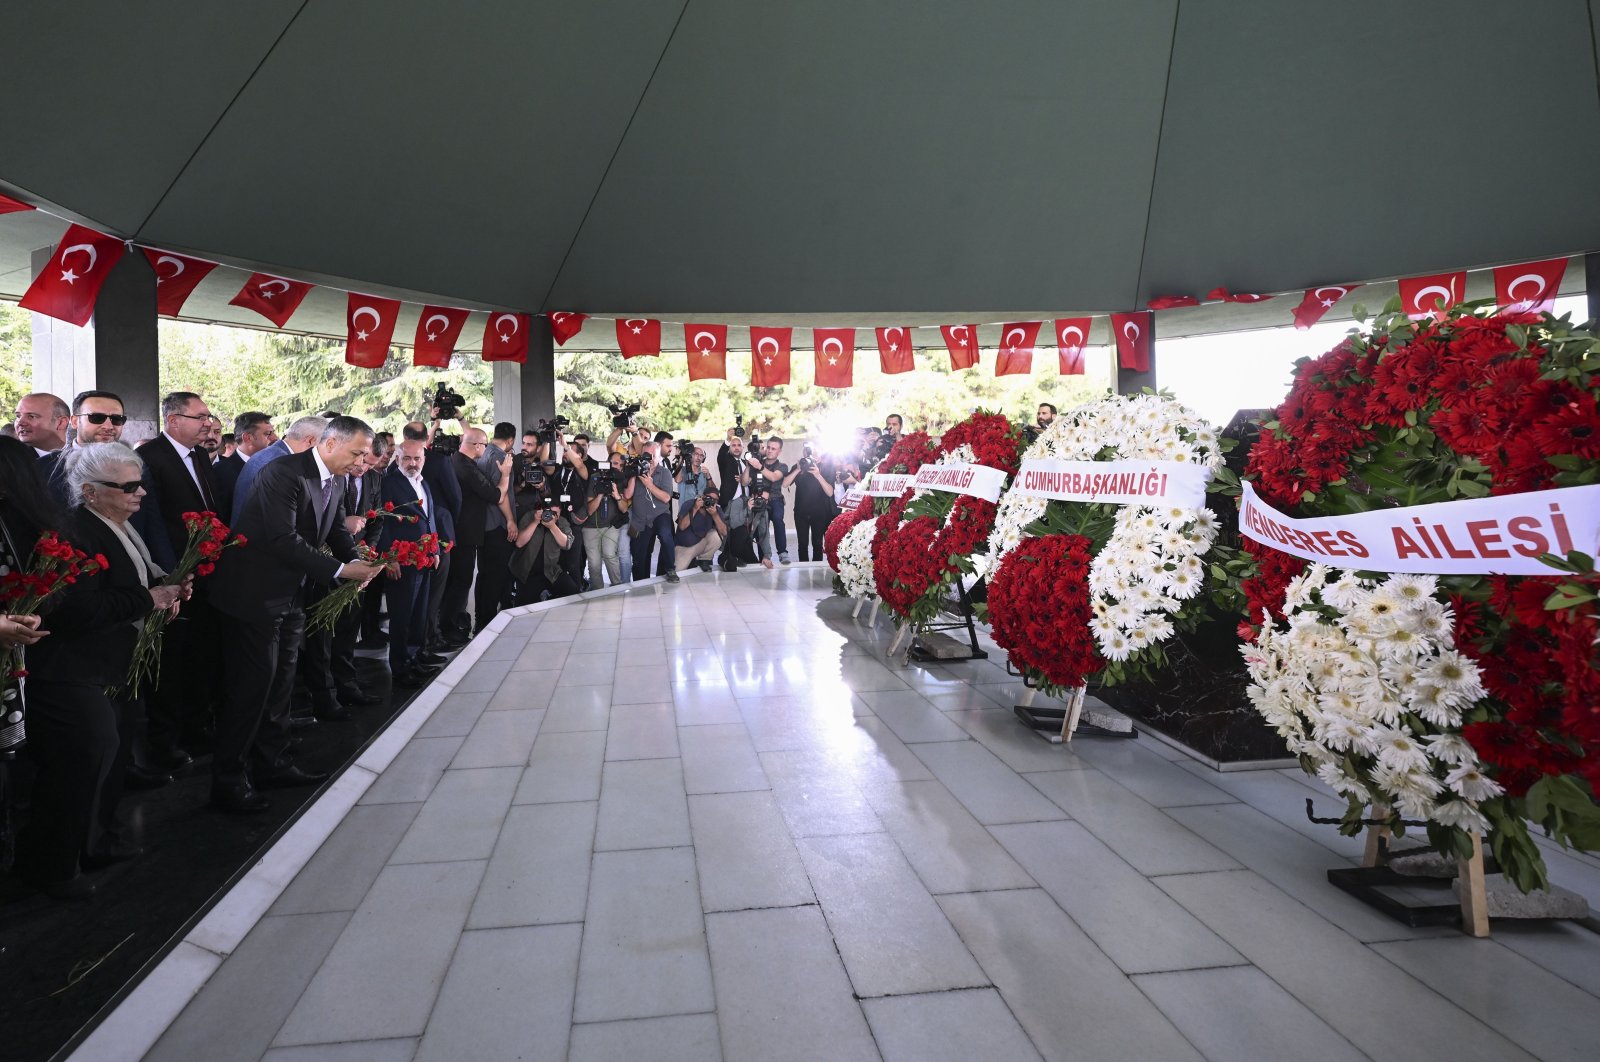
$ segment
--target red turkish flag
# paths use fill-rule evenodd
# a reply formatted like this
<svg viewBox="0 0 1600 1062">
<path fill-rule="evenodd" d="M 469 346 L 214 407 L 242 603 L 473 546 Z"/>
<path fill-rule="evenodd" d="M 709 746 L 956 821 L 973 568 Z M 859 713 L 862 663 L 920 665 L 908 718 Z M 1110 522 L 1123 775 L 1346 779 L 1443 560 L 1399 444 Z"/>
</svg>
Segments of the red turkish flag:
<svg viewBox="0 0 1600 1062">
<path fill-rule="evenodd" d="M 1142 372 L 1149 371 L 1152 337 L 1153 314 L 1147 312 L 1134 312 L 1109 315 L 1117 346 L 1119 367 Z"/>
<path fill-rule="evenodd" d="M 661 349 L 661 321 L 653 319 L 624 319 L 615 321 L 616 333 L 620 350 L 625 359 L 641 356 L 659 356 Z"/>
<path fill-rule="evenodd" d="M 284 327 L 313 285 L 271 276 L 267 274 L 253 273 L 229 304 L 253 310 L 280 328 Z"/>
<path fill-rule="evenodd" d="M 1337 302 L 1360 286 L 1355 284 L 1347 285 L 1330 285 L 1306 290 L 1302 301 L 1293 312 L 1295 327 L 1300 330 L 1308 329 L 1325 315 Z"/>
<path fill-rule="evenodd" d="M 911 341 L 909 329 L 901 326 L 877 328 L 875 333 L 880 353 L 880 369 L 885 374 L 896 374 L 914 370 L 913 346 Z"/>
<path fill-rule="evenodd" d="M 33 210 L 36 208 L 4 195 L 0 193 L 0 215 L 16 212 L 20 212 Z"/>
<path fill-rule="evenodd" d="M 150 248 L 141 248 L 157 276 L 157 310 L 160 315 L 177 316 L 188 298 L 197 286 L 217 265 L 211 262 Z"/>
<path fill-rule="evenodd" d="M 940 328 L 950 355 L 952 372 L 972 367 L 978 360 L 977 325 L 945 325 Z"/>
<path fill-rule="evenodd" d="M 461 332 L 469 316 L 469 311 L 465 309 L 427 305 L 420 310 L 413 348 L 413 366 L 447 368 L 454 352 Z"/>
<path fill-rule="evenodd" d="M 1551 313 L 1567 264 L 1567 258 L 1498 267 L 1494 270 L 1496 302 L 1505 311 L 1516 313 Z"/>
<path fill-rule="evenodd" d="M 690 381 L 726 378 L 727 326 L 719 324 L 702 324 L 686 323 L 684 327 Z"/>
<path fill-rule="evenodd" d="M 386 360 L 401 305 L 400 301 L 350 292 L 347 299 L 347 345 L 345 361 L 350 365 L 365 368 L 380 368 Z"/>
<path fill-rule="evenodd" d="M 506 312 L 491 312 L 487 318 L 482 348 L 482 360 L 487 361 L 508 361 L 521 364 L 526 362 L 529 346 L 530 314 Z"/>
<path fill-rule="evenodd" d="M 1403 312 L 1413 319 L 1428 317 L 1442 319 L 1446 310 L 1460 301 L 1464 294 L 1466 275 L 1464 271 L 1458 272 L 1400 279 L 1398 283 Z"/>
<path fill-rule="evenodd" d="M 566 312 L 552 312 L 547 315 L 549 319 L 554 339 L 558 345 L 563 345 L 566 341 L 579 333 L 588 316 L 582 313 Z"/>
<path fill-rule="evenodd" d="M 1001 344 L 998 350 L 995 375 L 1000 376 L 1017 374 L 1030 375 L 1032 370 L 1032 359 L 1042 321 L 1007 323 L 1002 326 Z"/>
<path fill-rule="evenodd" d="M 1084 375 L 1084 350 L 1092 321 L 1088 316 L 1079 318 L 1059 319 L 1055 321 L 1056 336 L 1059 358 L 1059 371 L 1061 375 Z"/>
<path fill-rule="evenodd" d="M 750 330 L 752 357 L 751 384 L 756 387 L 770 387 L 790 384 L 791 380 L 791 345 L 792 329 L 787 327 L 776 328 L 752 326 Z"/>
<path fill-rule="evenodd" d="M 856 330 L 852 328 L 813 328 L 815 355 L 815 382 L 817 386 L 833 388 L 850 388 L 853 382 L 853 361 L 855 350 Z"/>
<path fill-rule="evenodd" d="M 1188 307 L 1199 305 L 1199 300 L 1193 296 L 1187 295 L 1165 295 L 1153 298 L 1147 302 L 1148 309 L 1154 311 L 1168 310 L 1173 308 Z"/>
<path fill-rule="evenodd" d="M 1215 288 L 1207 294 L 1207 299 L 1238 303 L 1255 303 L 1269 300 L 1275 296 L 1269 295 L 1246 293 L 1234 293 L 1223 287 Z"/>
<path fill-rule="evenodd" d="M 80 326 L 86 325 L 92 316 L 98 292 L 112 268 L 125 253 L 126 247 L 120 239 L 74 224 L 69 227 L 45 267 L 29 287 L 19 303 L 21 307 Z"/>
</svg>

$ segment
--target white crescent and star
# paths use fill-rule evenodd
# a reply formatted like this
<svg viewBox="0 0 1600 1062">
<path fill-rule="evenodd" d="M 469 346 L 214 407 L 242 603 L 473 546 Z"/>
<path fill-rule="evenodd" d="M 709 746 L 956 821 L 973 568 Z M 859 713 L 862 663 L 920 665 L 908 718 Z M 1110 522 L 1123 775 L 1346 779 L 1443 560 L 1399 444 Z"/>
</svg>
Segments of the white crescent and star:
<svg viewBox="0 0 1600 1062">
<path fill-rule="evenodd" d="M 171 255 L 161 255 L 156 259 L 157 275 L 157 281 L 158 285 L 169 279 L 173 279 L 185 272 L 185 266 L 183 260 Z M 160 266 L 164 263 L 170 263 L 175 267 L 171 273 L 165 274 L 160 273 Z"/>
<path fill-rule="evenodd" d="M 642 334 L 644 326 L 648 324 L 648 320 L 642 319 L 624 319 L 623 325 L 629 327 L 632 333 L 636 335 Z"/>
<path fill-rule="evenodd" d="M 1123 335 L 1132 342 L 1137 342 L 1141 334 L 1141 330 L 1135 321 L 1127 321 L 1123 327 Z"/>
<path fill-rule="evenodd" d="M 1009 346 L 1011 354 L 1018 352 L 1020 348 L 1017 342 L 1013 342 L 1011 338 L 1013 334 L 1017 336 L 1022 340 L 1026 340 L 1026 331 L 1021 328 L 1014 328 L 1007 331 L 1004 338 L 1004 342 Z"/>
<path fill-rule="evenodd" d="M 499 335 L 502 342 L 509 343 L 521 326 L 516 314 L 505 313 L 494 317 L 492 326 L 495 332 Z M 512 323 L 511 332 L 501 332 L 499 327 L 501 322 L 508 320 Z"/>
<path fill-rule="evenodd" d="M 951 337 L 956 337 L 959 332 L 963 336 L 958 339 L 958 344 L 963 347 L 968 346 L 968 340 L 965 335 L 968 331 L 968 327 L 963 325 L 950 328 L 950 333 Z"/>
<path fill-rule="evenodd" d="M 289 292 L 291 286 L 289 282 L 281 279 L 270 279 L 260 283 L 257 289 L 261 297 L 270 300 L 276 294 Z M 282 285 L 276 291 L 270 290 L 273 285 Z"/>
<path fill-rule="evenodd" d="M 81 243 L 64 248 L 61 252 L 59 258 L 62 268 L 62 280 L 70 284 L 79 278 L 80 274 L 76 274 L 67 263 L 67 259 L 73 254 L 81 251 L 88 256 L 88 262 L 84 270 L 85 274 L 92 272 L 97 263 L 98 255 L 96 250 L 91 244 Z"/>
<path fill-rule="evenodd" d="M 351 326 L 357 328 L 356 336 L 357 340 L 365 340 L 369 337 L 370 333 L 359 328 L 359 322 L 364 315 L 371 315 L 373 322 L 373 327 L 378 328 L 382 322 L 381 316 L 375 308 L 368 306 L 362 306 L 351 315 Z"/>
<path fill-rule="evenodd" d="M 1082 329 L 1075 325 L 1069 325 L 1061 330 L 1060 335 L 1061 344 L 1068 347 L 1070 352 L 1076 352 L 1082 346 L 1086 339 Z M 1076 341 L 1069 342 L 1068 337 L 1075 333 L 1077 337 Z"/>
<path fill-rule="evenodd" d="M 836 350 L 840 356 L 843 354 L 843 345 L 841 340 L 835 337 L 827 337 L 823 342 L 821 348 L 823 353 L 827 353 L 831 349 Z M 837 364 L 837 357 L 830 359 L 830 364 Z"/>
<path fill-rule="evenodd" d="M 780 352 L 780 346 L 775 338 L 768 336 L 760 339 L 756 346 L 757 353 L 764 353 L 766 349 L 766 344 L 771 344 L 772 353 L 776 354 Z M 772 363 L 770 357 L 766 361 L 767 365 Z"/>
<path fill-rule="evenodd" d="M 1454 302 L 1453 281 L 1451 286 L 1432 285 L 1421 289 L 1415 294 L 1415 305 L 1418 312 L 1431 313 L 1440 313 Z M 1426 308 L 1424 304 L 1427 297 L 1436 293 L 1439 300 L 1439 306 L 1430 310 Z"/>
<path fill-rule="evenodd" d="M 717 345 L 717 339 L 715 335 L 706 331 L 698 331 L 692 338 L 692 342 L 694 347 L 701 352 L 703 357 L 709 357 Z M 710 347 L 702 347 L 699 341 L 703 338 L 709 341 Z"/>
<path fill-rule="evenodd" d="M 1509 299 L 1515 300 L 1515 306 L 1525 310 L 1530 309 L 1544 298 L 1545 289 L 1547 285 L 1545 278 L 1537 274 L 1523 274 L 1515 278 L 1507 285 L 1506 292 Z M 1517 301 L 1516 288 L 1526 282 L 1530 282 L 1537 285 L 1533 297 Z"/>
<path fill-rule="evenodd" d="M 424 321 L 423 325 L 429 341 L 436 341 L 444 328 L 450 327 L 450 319 L 444 314 L 435 313 L 431 315 Z M 435 332 L 432 327 L 434 321 L 441 321 L 441 328 L 440 332 Z"/>
</svg>

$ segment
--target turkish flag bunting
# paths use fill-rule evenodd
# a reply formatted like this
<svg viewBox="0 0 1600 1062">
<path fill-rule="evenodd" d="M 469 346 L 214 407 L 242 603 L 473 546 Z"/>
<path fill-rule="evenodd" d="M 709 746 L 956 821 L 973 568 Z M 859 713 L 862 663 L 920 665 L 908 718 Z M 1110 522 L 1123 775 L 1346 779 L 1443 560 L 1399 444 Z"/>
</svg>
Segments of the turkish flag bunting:
<svg viewBox="0 0 1600 1062">
<path fill-rule="evenodd" d="M 347 336 L 346 363 L 356 367 L 380 368 L 386 360 L 401 306 L 400 301 L 350 292 L 347 299 Z"/>
<path fill-rule="evenodd" d="M 21 307 L 81 326 L 85 325 L 92 316 L 98 292 L 112 268 L 126 251 L 125 244 L 120 239 L 74 224 L 69 227 L 45 267 L 29 287 L 19 303 Z"/>
<path fill-rule="evenodd" d="M 978 362 L 977 325 L 945 325 L 940 328 L 950 355 L 952 372 L 972 367 Z"/>
<path fill-rule="evenodd" d="M 1275 296 L 1249 293 L 1234 293 L 1223 287 L 1219 287 L 1209 291 L 1206 299 L 1237 303 L 1255 303 L 1269 300 Z"/>
<path fill-rule="evenodd" d="M 847 388 L 852 387 L 856 332 L 855 328 L 813 328 L 815 354 L 815 382 L 817 386 L 833 388 Z"/>
<path fill-rule="evenodd" d="M 1119 367 L 1142 372 L 1149 371 L 1153 317 L 1150 312 L 1134 312 L 1109 315 L 1116 342 Z"/>
<path fill-rule="evenodd" d="M 141 248 L 157 276 L 157 310 L 160 315 L 177 316 L 188 298 L 197 286 L 217 265 L 211 262 L 150 248 Z"/>
<path fill-rule="evenodd" d="M 791 379 L 791 345 L 792 329 L 787 327 L 775 328 L 752 326 L 750 332 L 752 355 L 751 384 L 756 387 L 771 387 L 789 384 Z"/>
<path fill-rule="evenodd" d="M 585 314 L 570 312 L 552 312 L 547 315 L 550 321 L 553 336 L 557 345 L 563 345 L 569 339 L 578 334 L 587 318 Z"/>
<path fill-rule="evenodd" d="M 1498 267 L 1494 270 L 1496 302 L 1502 308 L 1510 312 L 1523 313 L 1553 313 L 1554 302 L 1567 265 L 1567 258 Z"/>
<path fill-rule="evenodd" d="M 661 349 L 661 321 L 653 319 L 623 319 L 615 321 L 616 333 L 620 350 L 624 359 L 642 356 L 659 356 Z"/>
<path fill-rule="evenodd" d="M 1002 339 L 997 354 L 995 376 L 1018 374 L 1025 375 L 1031 374 L 1033 355 L 1042 321 L 1030 322 L 1007 323 L 1002 326 Z"/>
<path fill-rule="evenodd" d="M 228 304 L 253 310 L 280 328 L 284 327 L 313 285 L 271 276 L 267 274 L 256 273 L 251 275 L 239 292 Z"/>
<path fill-rule="evenodd" d="M 1061 375 L 1084 375 L 1084 350 L 1092 321 L 1088 316 L 1068 319 L 1056 319 L 1055 324 L 1059 358 L 1059 371 Z"/>
<path fill-rule="evenodd" d="M 35 209 L 34 207 L 11 198 L 0 193 L 0 215 L 16 212 L 21 212 Z"/>
<path fill-rule="evenodd" d="M 726 379 L 727 326 L 720 324 L 702 324 L 686 323 L 684 327 L 690 381 L 710 379 Z"/>
<path fill-rule="evenodd" d="M 1308 329 L 1325 315 L 1337 302 L 1360 286 L 1355 284 L 1347 285 L 1330 285 L 1306 290 L 1302 301 L 1293 312 L 1295 327 L 1300 330 Z"/>
<path fill-rule="evenodd" d="M 1158 311 L 1175 308 L 1195 306 L 1199 305 L 1199 299 L 1188 295 L 1165 295 L 1153 298 L 1146 303 L 1149 310 Z"/>
<path fill-rule="evenodd" d="M 454 352 L 461 332 L 469 316 L 469 311 L 465 309 L 427 305 L 420 310 L 413 348 L 413 365 L 417 367 L 447 367 Z"/>
<path fill-rule="evenodd" d="M 883 374 L 897 374 L 913 370 L 914 366 L 913 348 L 908 328 L 896 326 L 886 328 L 882 327 L 876 329 L 876 337 L 880 353 L 880 367 Z"/>
<path fill-rule="evenodd" d="M 1442 319 L 1446 310 L 1460 301 L 1464 295 L 1466 273 L 1460 272 L 1399 279 L 1398 285 L 1403 310 L 1409 317 L 1416 319 L 1427 317 Z"/>
<path fill-rule="evenodd" d="M 526 362 L 529 346 L 529 332 L 532 318 L 530 314 L 505 312 L 491 312 L 486 323 L 482 349 L 482 360 L 487 361 L 509 361 L 521 364 Z"/>
</svg>

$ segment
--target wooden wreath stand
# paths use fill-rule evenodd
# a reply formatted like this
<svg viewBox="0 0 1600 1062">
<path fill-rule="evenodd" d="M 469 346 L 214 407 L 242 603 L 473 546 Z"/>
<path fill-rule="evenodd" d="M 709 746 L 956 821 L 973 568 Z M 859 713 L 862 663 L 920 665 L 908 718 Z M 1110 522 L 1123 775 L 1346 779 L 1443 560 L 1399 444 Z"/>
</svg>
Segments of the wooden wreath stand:
<svg viewBox="0 0 1600 1062">
<path fill-rule="evenodd" d="M 1436 883 L 1451 880 L 1399 873 L 1390 865 L 1392 832 L 1389 826 L 1378 821 L 1389 817 L 1390 807 L 1374 804 L 1367 829 L 1361 866 L 1330 869 L 1327 873 L 1329 882 L 1368 904 L 1413 927 L 1459 923 L 1464 933 L 1483 939 L 1491 934 L 1486 889 L 1486 864 L 1481 836 L 1476 830 L 1470 831 L 1472 854 L 1458 860 L 1459 903 L 1455 904 L 1411 905 L 1400 902 L 1382 891 L 1385 886 L 1413 886 L 1423 881 Z M 1307 799 L 1307 816 L 1316 822 L 1339 822 L 1312 815 L 1312 800 Z"/>
</svg>

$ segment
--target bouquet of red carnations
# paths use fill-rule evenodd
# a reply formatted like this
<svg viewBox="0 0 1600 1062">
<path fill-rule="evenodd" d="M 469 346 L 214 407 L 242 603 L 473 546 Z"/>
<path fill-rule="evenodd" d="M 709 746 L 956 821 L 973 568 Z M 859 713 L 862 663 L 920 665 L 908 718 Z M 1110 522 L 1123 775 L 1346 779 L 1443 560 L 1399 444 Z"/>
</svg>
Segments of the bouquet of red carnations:
<svg viewBox="0 0 1600 1062">
<path fill-rule="evenodd" d="M 224 549 L 247 544 L 246 536 L 231 534 L 230 530 L 212 511 L 184 512 L 183 519 L 189 536 L 175 568 L 164 576 L 159 585 L 180 585 L 193 576 L 203 577 L 211 575 Z M 123 691 L 130 697 L 138 696 L 145 683 L 159 683 L 161 648 L 166 627 L 173 617 L 173 611 L 162 609 L 150 612 L 141 628 Z"/>
<path fill-rule="evenodd" d="M 107 559 L 102 555 L 89 556 L 58 537 L 54 532 L 44 532 L 36 542 L 27 569 L 0 575 L 0 612 L 9 615 L 35 615 L 46 600 L 62 588 L 75 582 L 78 576 L 93 574 L 108 567 Z M 0 703 L 13 697 L 12 688 L 27 674 L 21 663 L 22 647 L 6 647 L 0 659 Z"/>
<path fill-rule="evenodd" d="M 453 542 L 441 544 L 436 534 L 428 533 L 415 540 L 397 540 L 381 554 L 363 545 L 358 548 L 358 559 L 366 563 L 380 563 L 390 567 L 424 569 L 438 566 L 441 552 L 448 553 L 453 546 Z M 354 605 L 366 583 L 353 580 L 342 580 L 307 611 L 306 629 L 308 634 L 333 629 L 340 615 Z M 386 503 L 386 511 L 369 510 L 365 515 L 368 520 L 386 516 L 415 523 L 418 517 L 396 514 L 392 503 Z"/>
</svg>

